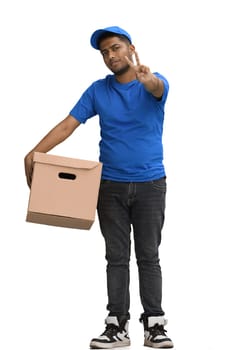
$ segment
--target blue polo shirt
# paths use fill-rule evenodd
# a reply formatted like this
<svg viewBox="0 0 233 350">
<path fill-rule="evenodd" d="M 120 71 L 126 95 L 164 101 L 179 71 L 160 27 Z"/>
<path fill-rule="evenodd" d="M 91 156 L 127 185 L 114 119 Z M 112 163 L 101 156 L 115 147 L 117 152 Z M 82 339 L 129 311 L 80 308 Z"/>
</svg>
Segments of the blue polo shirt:
<svg viewBox="0 0 233 350">
<path fill-rule="evenodd" d="M 85 123 L 88 119 L 97 115 L 99 116 L 101 139 L 99 144 L 100 150 L 100 160 L 103 164 L 102 178 L 115 181 L 128 182 L 142 182 L 160 178 L 166 175 L 163 163 L 163 150 L 162 139 L 164 116 L 164 108 L 168 93 L 169 87 L 168 81 L 160 73 L 153 73 L 164 81 L 164 93 L 162 99 L 158 100 L 153 95 L 146 91 L 144 87 L 138 80 L 134 80 L 128 83 L 118 83 L 114 75 L 108 75 L 103 79 L 94 82 L 82 95 L 77 103 L 69 113 L 80 122 Z"/>
</svg>

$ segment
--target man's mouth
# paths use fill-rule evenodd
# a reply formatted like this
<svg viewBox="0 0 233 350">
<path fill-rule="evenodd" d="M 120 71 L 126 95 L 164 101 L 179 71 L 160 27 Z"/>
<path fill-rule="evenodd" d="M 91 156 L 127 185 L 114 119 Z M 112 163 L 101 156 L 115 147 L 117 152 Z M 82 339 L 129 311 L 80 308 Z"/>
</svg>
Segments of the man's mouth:
<svg viewBox="0 0 233 350">
<path fill-rule="evenodd" d="M 110 64 L 112 67 L 117 65 L 120 61 L 121 60 L 113 60 L 109 62 L 111 63 Z"/>
</svg>

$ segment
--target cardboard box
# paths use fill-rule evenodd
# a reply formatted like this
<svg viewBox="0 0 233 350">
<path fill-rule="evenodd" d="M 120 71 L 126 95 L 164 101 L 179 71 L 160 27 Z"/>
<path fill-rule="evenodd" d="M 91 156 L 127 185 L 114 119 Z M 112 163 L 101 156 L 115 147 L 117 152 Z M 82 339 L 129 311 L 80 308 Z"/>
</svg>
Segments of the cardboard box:
<svg viewBox="0 0 233 350">
<path fill-rule="evenodd" d="M 90 229 L 95 219 L 98 196 L 102 167 L 102 163 L 87 160 L 83 160 L 59 156 L 37 152 L 35 152 L 33 160 L 34 162 L 33 175 L 29 199 L 26 221 L 36 223 L 57 226 L 81 229 Z"/>
</svg>

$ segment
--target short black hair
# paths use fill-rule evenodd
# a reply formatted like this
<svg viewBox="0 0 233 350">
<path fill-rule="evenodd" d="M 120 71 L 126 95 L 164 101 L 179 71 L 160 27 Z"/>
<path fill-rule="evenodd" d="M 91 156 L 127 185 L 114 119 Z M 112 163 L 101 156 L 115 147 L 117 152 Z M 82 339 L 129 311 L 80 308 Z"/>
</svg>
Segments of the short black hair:
<svg viewBox="0 0 233 350">
<path fill-rule="evenodd" d="M 98 40 L 98 49 L 100 46 L 100 44 L 102 40 L 112 37 L 117 37 L 121 40 L 128 44 L 131 44 L 128 38 L 125 36 L 121 34 L 118 34 L 110 32 L 106 32 L 102 34 Z"/>
</svg>

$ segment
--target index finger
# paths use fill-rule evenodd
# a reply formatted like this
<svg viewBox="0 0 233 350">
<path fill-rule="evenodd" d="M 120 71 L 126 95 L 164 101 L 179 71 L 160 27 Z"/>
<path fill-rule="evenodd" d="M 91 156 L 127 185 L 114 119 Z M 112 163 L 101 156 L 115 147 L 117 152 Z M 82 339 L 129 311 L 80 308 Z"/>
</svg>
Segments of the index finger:
<svg viewBox="0 0 233 350">
<path fill-rule="evenodd" d="M 133 68 L 135 66 L 133 62 L 130 60 L 129 59 L 126 55 L 125 58 L 129 66 Z"/>
<path fill-rule="evenodd" d="M 136 50 L 134 54 L 135 54 L 135 56 L 136 62 L 139 67 L 140 63 L 138 52 L 137 54 Z"/>
</svg>

